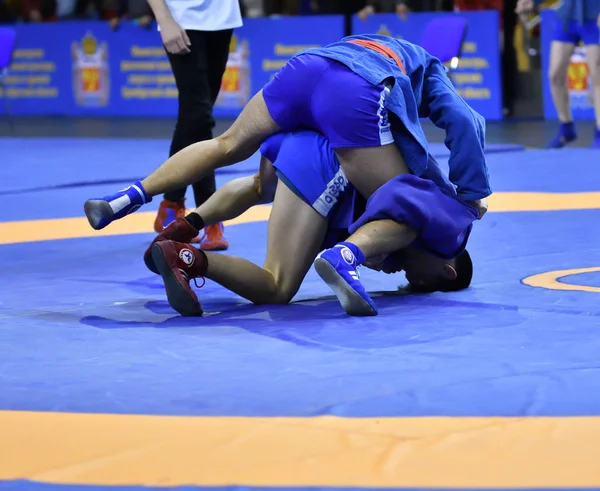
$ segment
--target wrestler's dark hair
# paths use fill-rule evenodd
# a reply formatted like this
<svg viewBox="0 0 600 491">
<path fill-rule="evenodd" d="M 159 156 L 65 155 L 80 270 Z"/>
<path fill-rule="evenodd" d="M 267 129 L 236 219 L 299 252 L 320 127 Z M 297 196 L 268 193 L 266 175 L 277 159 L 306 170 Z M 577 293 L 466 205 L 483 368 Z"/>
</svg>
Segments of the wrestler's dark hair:
<svg viewBox="0 0 600 491">
<path fill-rule="evenodd" d="M 456 271 L 457 275 L 456 279 L 452 280 L 445 278 L 440 278 L 435 286 L 425 289 L 414 285 L 410 285 L 410 291 L 417 293 L 431 293 L 436 291 L 445 292 L 451 292 L 463 290 L 469 287 L 471 283 L 473 274 L 473 264 L 470 256 L 467 250 L 466 250 L 455 258 L 455 263 L 454 267 Z"/>
<path fill-rule="evenodd" d="M 457 275 L 456 279 L 452 280 L 444 278 L 439 281 L 437 290 L 443 292 L 459 291 L 468 288 L 471 283 L 473 275 L 473 264 L 470 256 L 467 250 L 466 250 L 455 259 L 455 268 Z"/>
</svg>

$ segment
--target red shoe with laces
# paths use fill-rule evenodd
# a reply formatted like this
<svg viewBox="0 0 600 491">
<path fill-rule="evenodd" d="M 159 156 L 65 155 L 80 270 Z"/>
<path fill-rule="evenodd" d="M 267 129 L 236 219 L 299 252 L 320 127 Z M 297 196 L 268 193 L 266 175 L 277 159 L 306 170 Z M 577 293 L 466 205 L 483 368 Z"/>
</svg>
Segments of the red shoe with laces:
<svg viewBox="0 0 600 491">
<path fill-rule="evenodd" d="M 190 285 L 190 281 L 200 277 L 204 282 L 198 288 L 203 287 L 208 264 L 207 258 L 204 252 L 193 247 L 188 244 L 166 240 L 154 243 L 151 253 L 154 264 L 161 275 L 164 283 L 168 301 L 171 307 L 183 316 L 202 316 L 203 310 L 197 297 Z"/>
<path fill-rule="evenodd" d="M 144 254 L 144 261 L 149 270 L 157 274 L 160 274 L 157 269 L 152 258 L 152 247 L 157 243 L 167 240 L 183 243 L 190 243 L 199 235 L 199 231 L 194 227 L 184 218 L 179 217 L 167 226 L 161 234 L 157 235 Z"/>
</svg>

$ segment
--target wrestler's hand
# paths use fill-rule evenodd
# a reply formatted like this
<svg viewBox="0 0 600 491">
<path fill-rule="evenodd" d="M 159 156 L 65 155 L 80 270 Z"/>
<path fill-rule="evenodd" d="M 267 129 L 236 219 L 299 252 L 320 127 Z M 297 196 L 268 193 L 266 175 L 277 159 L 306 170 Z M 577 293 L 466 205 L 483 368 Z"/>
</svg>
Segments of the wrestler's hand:
<svg viewBox="0 0 600 491">
<path fill-rule="evenodd" d="M 471 201 L 470 204 L 475 207 L 478 211 L 478 220 L 481 220 L 483 216 L 487 213 L 488 209 L 488 204 L 487 199 L 483 198 L 485 199 Z"/>
<path fill-rule="evenodd" d="M 167 51 L 172 54 L 186 54 L 190 52 L 191 43 L 187 34 L 183 28 L 174 20 L 169 19 L 168 21 L 164 21 L 160 26 L 161 30 L 160 32 L 163 43 Z"/>
</svg>

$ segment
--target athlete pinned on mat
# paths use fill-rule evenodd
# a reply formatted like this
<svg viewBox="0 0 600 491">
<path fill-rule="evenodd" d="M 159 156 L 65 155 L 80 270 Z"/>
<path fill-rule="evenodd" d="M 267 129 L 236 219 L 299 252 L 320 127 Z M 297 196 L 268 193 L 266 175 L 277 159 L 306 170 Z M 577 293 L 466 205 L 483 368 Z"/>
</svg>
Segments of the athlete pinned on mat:
<svg viewBox="0 0 600 491">
<path fill-rule="evenodd" d="M 420 47 L 405 41 L 380 35 L 350 36 L 326 47 L 307 50 L 292 58 L 263 89 L 253 97 L 229 130 L 215 139 L 194 144 L 178 152 L 147 178 L 118 193 L 85 202 L 85 211 L 91 226 L 100 229 L 134 211 L 157 195 L 192 183 L 218 168 L 234 164 L 251 156 L 268 136 L 280 131 L 288 132 L 303 128 L 319 131 L 330 142 L 348 179 L 366 199 L 378 188 L 398 175 L 409 174 L 431 180 L 445 192 L 479 208 L 480 216 L 486 211 L 479 201 L 491 194 L 484 153 L 485 125 L 483 118 L 469 107 L 452 86 L 441 63 Z M 429 156 L 426 140 L 419 118 L 428 117 L 446 132 L 446 143 L 450 150 L 449 179 Z"/>
<path fill-rule="evenodd" d="M 375 315 L 377 308 L 360 283 L 354 254 L 365 254 L 373 259 L 365 265 L 387 272 L 405 270 L 412 286 L 422 289 L 458 290 L 468 287 L 472 276 L 472 265 L 465 246 L 478 210 L 441 192 L 434 182 L 408 175 L 396 177 L 373 195 L 366 210 L 355 224 L 355 216 L 364 210 L 364 202 L 348 181 L 333 150 L 323 136 L 310 130 L 271 136 L 261 147 L 262 158 L 259 175 L 233 180 L 224 186 L 195 212 L 167 227 L 146 252 L 144 258 L 149 269 L 162 275 L 170 305 L 182 315 L 201 315 L 203 311 L 196 295 L 188 283 L 198 277 L 211 279 L 254 303 L 288 303 L 296 293 L 318 252 L 348 237 L 348 227 L 356 231 L 347 241 L 338 244 L 347 267 L 352 266 L 356 279 L 345 285 L 335 280 L 329 281 L 346 311 L 354 315 Z M 269 202 L 275 199 L 269 221 L 267 257 L 262 268 L 242 258 L 202 252 L 186 244 L 207 224 L 234 218 L 255 204 Z M 316 267 L 329 266 L 322 255 Z M 331 280 L 330 270 L 321 275 L 327 280 Z"/>
</svg>

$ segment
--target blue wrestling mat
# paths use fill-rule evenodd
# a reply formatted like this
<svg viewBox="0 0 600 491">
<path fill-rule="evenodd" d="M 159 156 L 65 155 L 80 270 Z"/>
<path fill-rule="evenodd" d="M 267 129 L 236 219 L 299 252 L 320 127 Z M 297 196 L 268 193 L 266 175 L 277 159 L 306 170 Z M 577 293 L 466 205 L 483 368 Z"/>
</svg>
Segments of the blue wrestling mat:
<svg viewBox="0 0 600 491">
<path fill-rule="evenodd" d="M 168 157 L 169 140 L 129 139 L 4 138 L 0 138 L 0 153 L 3 157 L 3 163 L 0 167 L 0 194 L 13 194 L 54 189 L 77 188 L 98 184 L 109 186 L 124 183 L 128 184 L 146 176 L 163 163 Z M 246 161 L 233 166 L 218 170 L 219 175 L 257 172 L 260 158 L 256 155 Z M 521 145 L 489 145 L 486 151 L 490 154 L 525 150 Z M 447 158 L 450 154 L 444 145 L 433 143 L 429 149 L 436 158 Z M 25 184 L 15 169 L 19 167 L 26 169 L 30 176 Z"/>
<path fill-rule="evenodd" d="M 490 199 L 490 213 L 475 225 L 469 248 L 476 266 L 472 287 L 464 292 L 409 296 L 398 290 L 405 278 L 365 271 L 362 278 L 381 310 L 376 318 L 348 318 L 312 269 L 291 306 L 253 306 L 210 281 L 198 293 L 207 314 L 204 318 L 182 318 L 169 308 L 160 279 L 146 270 L 140 256 L 153 237 L 151 230 L 156 201 L 127 226 L 102 235 L 88 228 L 81 209 L 85 198 L 115 189 L 112 181 L 129 180 L 151 172 L 165 156 L 165 141 L 0 139 L 0 272 L 0 490 L 69 491 L 167 489 L 327 490 L 358 489 L 600 489 L 600 328 L 600 175 L 594 150 L 530 151 L 490 152 L 489 165 L 495 194 Z M 265 257 L 268 209 L 225 228 L 232 249 L 227 252 L 262 264 Z M 254 170 L 256 156 L 239 169 Z M 236 176 L 220 174 L 219 183 Z"/>
</svg>

